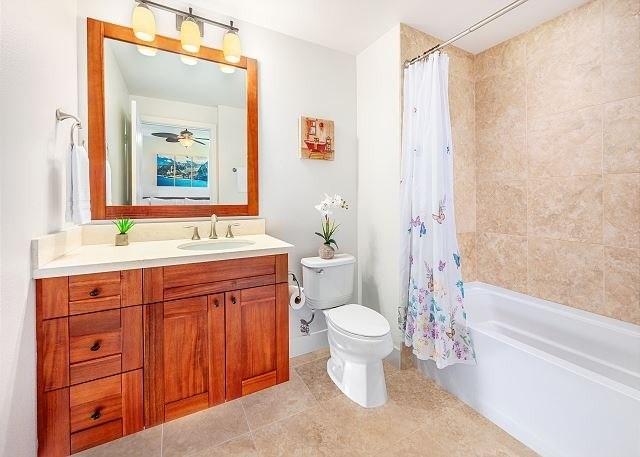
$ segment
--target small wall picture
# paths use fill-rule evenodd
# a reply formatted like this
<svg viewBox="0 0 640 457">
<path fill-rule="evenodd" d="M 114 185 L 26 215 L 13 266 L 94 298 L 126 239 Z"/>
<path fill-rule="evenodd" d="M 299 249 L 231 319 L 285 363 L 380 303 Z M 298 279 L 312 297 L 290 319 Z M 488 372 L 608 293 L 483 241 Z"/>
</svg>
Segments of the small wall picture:
<svg viewBox="0 0 640 457">
<path fill-rule="evenodd" d="M 334 122 L 330 120 L 301 116 L 300 121 L 300 157 L 304 159 L 327 160 L 334 160 L 335 147 Z"/>
</svg>

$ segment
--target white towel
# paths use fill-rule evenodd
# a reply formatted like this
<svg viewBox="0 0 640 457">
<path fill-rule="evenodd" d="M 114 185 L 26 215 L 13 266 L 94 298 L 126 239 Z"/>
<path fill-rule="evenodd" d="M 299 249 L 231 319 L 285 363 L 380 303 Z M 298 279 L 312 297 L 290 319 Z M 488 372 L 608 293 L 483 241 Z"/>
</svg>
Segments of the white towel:
<svg viewBox="0 0 640 457">
<path fill-rule="evenodd" d="M 237 183 L 237 191 L 240 193 L 246 193 L 247 191 L 247 168 L 245 167 L 237 167 L 236 175 Z"/>
<path fill-rule="evenodd" d="M 106 192 L 106 203 L 108 206 L 112 205 L 112 185 L 111 168 L 109 160 L 108 161 L 108 157 L 105 164 Z"/>
<path fill-rule="evenodd" d="M 90 223 L 91 219 L 90 196 L 89 177 L 89 162 L 87 152 L 83 146 L 78 145 L 74 145 L 71 150 L 71 155 L 67 172 L 67 191 L 66 214 L 66 219 L 78 225 Z"/>
</svg>

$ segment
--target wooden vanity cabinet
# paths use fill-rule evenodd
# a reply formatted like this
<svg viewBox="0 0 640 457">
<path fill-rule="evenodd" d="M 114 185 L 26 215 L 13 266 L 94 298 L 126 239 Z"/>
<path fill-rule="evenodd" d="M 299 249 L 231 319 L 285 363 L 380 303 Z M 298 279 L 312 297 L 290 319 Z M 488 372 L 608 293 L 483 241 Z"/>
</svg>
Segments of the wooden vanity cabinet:
<svg viewBox="0 0 640 457">
<path fill-rule="evenodd" d="M 38 410 L 38 455 L 43 456 L 65 456 L 214 405 L 246 395 L 289 379 L 287 254 L 277 255 L 37 280 Z"/>
</svg>

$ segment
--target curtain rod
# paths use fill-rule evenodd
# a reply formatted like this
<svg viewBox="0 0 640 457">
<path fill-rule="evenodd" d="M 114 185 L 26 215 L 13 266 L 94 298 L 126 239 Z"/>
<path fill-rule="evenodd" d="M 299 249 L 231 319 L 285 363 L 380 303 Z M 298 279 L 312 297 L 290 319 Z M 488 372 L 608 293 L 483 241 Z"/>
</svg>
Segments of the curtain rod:
<svg viewBox="0 0 640 457">
<path fill-rule="evenodd" d="M 478 29 L 528 1 L 529 0 L 516 0 L 503 8 L 454 36 L 448 40 L 429 49 L 423 53 L 411 59 L 406 60 L 404 64 L 405 68 L 425 58 L 429 55 L 451 44 L 470 33 Z"/>
</svg>

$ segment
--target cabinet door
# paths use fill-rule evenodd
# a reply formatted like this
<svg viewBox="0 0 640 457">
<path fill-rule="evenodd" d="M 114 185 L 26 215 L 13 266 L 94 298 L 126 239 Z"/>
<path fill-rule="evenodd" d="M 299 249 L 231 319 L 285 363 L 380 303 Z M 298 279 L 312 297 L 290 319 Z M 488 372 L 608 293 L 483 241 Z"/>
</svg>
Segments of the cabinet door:
<svg viewBox="0 0 640 457">
<path fill-rule="evenodd" d="M 163 367 L 165 420 L 170 420 L 208 406 L 208 306 L 207 296 L 165 302 L 163 308 Z"/>
<path fill-rule="evenodd" d="M 226 319 L 226 331 L 227 401 L 276 384 L 277 347 L 276 330 L 276 289 L 274 285 L 259 287 L 225 293 Z"/>
</svg>

